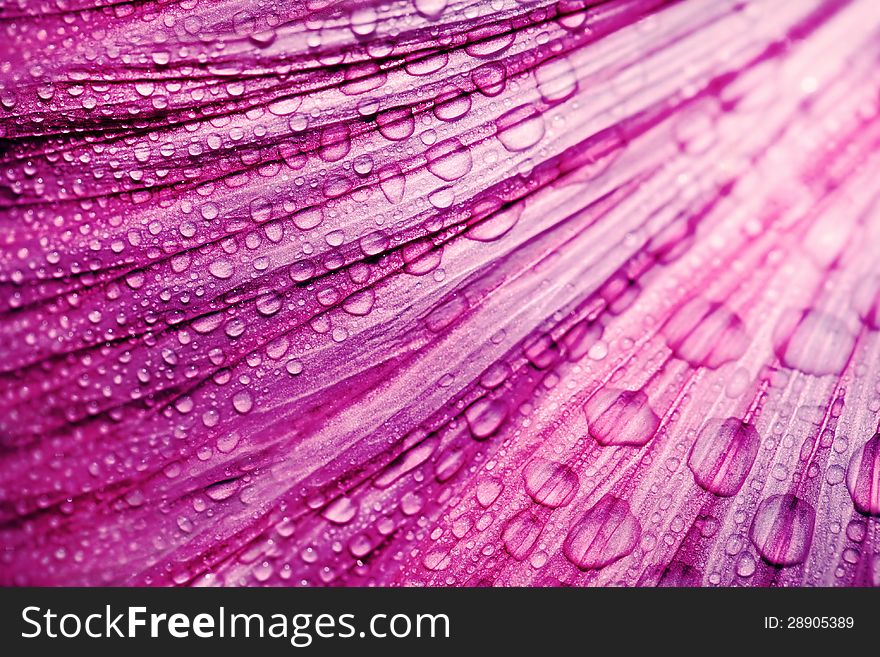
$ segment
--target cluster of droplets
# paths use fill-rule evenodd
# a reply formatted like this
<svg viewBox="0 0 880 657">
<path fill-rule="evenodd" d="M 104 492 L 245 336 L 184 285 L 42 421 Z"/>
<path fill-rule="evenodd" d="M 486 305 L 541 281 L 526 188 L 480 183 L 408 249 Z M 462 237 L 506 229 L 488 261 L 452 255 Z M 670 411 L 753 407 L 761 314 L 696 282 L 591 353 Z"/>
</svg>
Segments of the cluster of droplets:
<svg viewBox="0 0 880 657">
<path fill-rule="evenodd" d="M 656 0 L 476 0 L 152 2 L 103 6 L 85 0 L 19 1 L 0 7 L 0 241 L 0 583 L 9 584 L 815 585 L 879 583 L 880 414 L 880 276 L 869 245 L 880 243 L 880 218 L 872 180 L 880 168 L 877 46 L 871 1 L 667 3 Z"/>
</svg>

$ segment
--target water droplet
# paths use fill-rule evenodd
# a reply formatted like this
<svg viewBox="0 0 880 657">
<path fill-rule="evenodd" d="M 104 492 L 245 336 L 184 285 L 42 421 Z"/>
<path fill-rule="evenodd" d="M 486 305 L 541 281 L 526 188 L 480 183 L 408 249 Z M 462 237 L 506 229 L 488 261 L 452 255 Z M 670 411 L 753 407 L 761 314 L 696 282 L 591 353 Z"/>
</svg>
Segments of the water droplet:
<svg viewBox="0 0 880 657">
<path fill-rule="evenodd" d="M 442 13 L 446 9 L 448 0 L 413 0 L 414 7 L 418 13 L 426 17 L 426 18 L 435 19 L 439 18 Z"/>
<path fill-rule="evenodd" d="M 210 273 L 215 277 L 219 279 L 227 279 L 233 276 L 234 272 L 234 268 L 232 262 L 225 258 L 221 258 L 210 263 L 208 268 Z"/>
<path fill-rule="evenodd" d="M 856 336 L 847 324 L 833 315 L 814 310 L 789 311 L 783 316 L 774 332 L 774 344 L 775 352 L 785 366 L 813 375 L 841 374 L 849 361 L 855 346 Z"/>
<path fill-rule="evenodd" d="M 251 395 L 248 391 L 240 391 L 234 395 L 232 401 L 234 409 L 239 413 L 244 414 L 248 413 L 253 408 L 253 399 Z"/>
<path fill-rule="evenodd" d="M 632 513 L 627 502 L 607 493 L 598 503 L 586 511 L 571 528 L 564 542 L 563 551 L 566 557 L 574 564 L 584 570 L 602 568 L 630 554 L 638 543 L 641 533 L 641 525 Z"/>
<path fill-rule="evenodd" d="M 543 99 L 548 103 L 560 102 L 572 96 L 577 91 L 577 79 L 574 69 L 567 58 L 554 58 L 542 64 L 536 69 L 535 74 L 539 90 Z"/>
<path fill-rule="evenodd" d="M 594 394 L 584 407 L 590 434 L 600 445 L 625 445 L 640 446 L 646 444 L 655 434 L 661 421 L 651 407 L 647 396 L 644 392 L 605 388 Z"/>
<path fill-rule="evenodd" d="M 478 439 L 484 439 L 496 432 L 507 418 L 508 408 L 504 401 L 481 398 L 469 406 L 465 413 L 466 420 L 474 437 Z"/>
<path fill-rule="evenodd" d="M 379 183 L 380 187 L 387 200 L 393 204 L 397 204 L 402 200 L 405 193 L 406 185 L 406 181 L 401 169 L 395 162 L 384 166 L 378 171 Z"/>
<path fill-rule="evenodd" d="M 499 481 L 495 479 L 483 479 L 478 484 L 476 490 L 476 496 L 479 503 L 484 507 L 488 507 L 496 501 L 503 489 L 503 484 Z"/>
<path fill-rule="evenodd" d="M 434 104 L 434 114 L 439 120 L 447 122 L 453 122 L 466 115 L 470 110 L 472 105 L 470 95 L 455 87 L 444 91 L 436 97 Z"/>
<path fill-rule="evenodd" d="M 355 9 L 352 13 L 350 25 L 353 33 L 357 36 L 367 36 L 376 31 L 377 21 L 377 14 L 375 8 L 368 6 Z"/>
<path fill-rule="evenodd" d="M 354 293 L 345 299 L 342 306 L 344 310 L 350 314 L 358 316 L 368 315 L 372 309 L 375 299 L 374 293 L 370 288 L 359 292 Z"/>
<path fill-rule="evenodd" d="M 411 109 L 407 107 L 390 109 L 382 112 L 377 115 L 376 120 L 380 134 L 387 139 L 393 141 L 402 141 L 407 139 L 413 134 L 415 127 L 415 121 Z"/>
<path fill-rule="evenodd" d="M 291 219 L 296 227 L 302 230 L 309 230 L 316 227 L 322 223 L 323 219 L 322 213 L 319 208 L 308 208 L 298 212 L 291 217 Z"/>
<path fill-rule="evenodd" d="M 239 481 L 236 479 L 232 479 L 215 483 L 205 488 L 205 493 L 212 501 L 222 501 L 231 497 L 239 490 Z"/>
<path fill-rule="evenodd" d="M 791 494 L 783 494 L 769 497 L 760 504 L 757 510 L 750 529 L 750 537 L 762 557 L 771 564 L 782 566 L 796 565 L 804 561 L 810 548 L 815 520 L 815 510 L 809 503 Z"/>
<path fill-rule="evenodd" d="M 754 427 L 736 418 L 710 419 L 700 431 L 689 455 L 687 463 L 693 474 L 696 482 L 704 489 L 722 497 L 729 497 L 736 494 L 741 488 L 750 472 L 760 447 L 760 437 Z"/>
<path fill-rule="evenodd" d="M 527 493 L 537 503 L 552 508 L 564 507 L 572 501 L 579 487 L 579 480 L 575 472 L 568 466 L 557 462 L 541 458 L 535 458 L 526 465 L 523 471 L 523 477 Z"/>
<path fill-rule="evenodd" d="M 682 305 L 662 328 L 669 346 L 675 356 L 696 367 L 702 366 L 715 369 L 742 356 L 748 347 L 749 340 L 741 319 L 721 304 L 713 303 L 698 297 Z"/>
<path fill-rule="evenodd" d="M 506 550 L 516 559 L 521 561 L 528 557 L 539 537 L 543 527 L 539 519 L 528 511 L 524 510 L 510 518 L 505 525 L 501 537 Z"/>
<path fill-rule="evenodd" d="M 513 109 L 502 115 L 495 121 L 498 139 L 506 149 L 512 152 L 517 152 L 526 150 L 537 144 L 544 137 L 545 129 L 543 117 L 534 106 L 527 104 Z"/>
<path fill-rule="evenodd" d="M 436 144 L 427 150 L 426 155 L 428 163 L 427 167 L 429 171 L 439 178 L 445 181 L 453 181 L 463 177 L 471 170 L 472 162 L 469 150 L 454 138 Z"/>
<path fill-rule="evenodd" d="M 856 450 L 851 458 L 846 475 L 847 486 L 856 509 L 861 513 L 880 516 L 880 434 L 876 434 L 860 448 Z"/>
<path fill-rule="evenodd" d="M 322 515 L 328 520 L 336 524 L 346 524 L 356 515 L 359 509 L 358 505 L 350 498 L 343 496 L 335 500 L 327 506 Z"/>
<path fill-rule="evenodd" d="M 500 64 L 492 62 L 481 66 L 472 72 L 472 80 L 475 86 L 485 95 L 489 97 L 495 97 L 502 93 L 505 89 L 507 76 L 506 69 Z"/>
</svg>

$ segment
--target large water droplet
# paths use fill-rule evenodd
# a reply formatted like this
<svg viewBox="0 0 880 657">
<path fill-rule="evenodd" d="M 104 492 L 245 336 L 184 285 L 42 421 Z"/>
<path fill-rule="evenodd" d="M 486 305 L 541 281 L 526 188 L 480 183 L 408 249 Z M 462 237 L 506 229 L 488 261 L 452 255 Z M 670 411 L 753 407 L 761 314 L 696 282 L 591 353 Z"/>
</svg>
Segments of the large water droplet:
<svg viewBox="0 0 880 657">
<path fill-rule="evenodd" d="M 855 347 L 856 336 L 849 326 L 842 320 L 832 315 L 816 310 L 809 309 L 802 311 L 788 311 L 782 318 L 774 333 L 774 342 L 775 352 L 785 366 L 818 376 L 842 373 L 848 362 Z"/>
<path fill-rule="evenodd" d="M 439 17 L 447 7 L 448 0 L 413 0 L 413 5 L 418 13 L 430 19 L 435 19 Z"/>
<path fill-rule="evenodd" d="M 713 303 L 698 297 L 682 305 L 665 325 L 663 331 L 669 346 L 675 356 L 696 367 L 704 366 L 715 369 L 726 363 L 740 358 L 745 352 L 749 343 L 742 320 L 721 304 Z"/>
<path fill-rule="evenodd" d="M 648 396 L 643 391 L 629 391 L 610 388 L 605 388 L 594 394 L 584 407 L 590 435 L 601 445 L 626 445 L 641 446 L 648 442 L 655 434 L 661 421 L 649 404 Z"/>
<path fill-rule="evenodd" d="M 880 515 L 880 434 L 876 434 L 860 448 L 856 450 L 851 458 L 846 475 L 847 487 L 857 510 L 863 514 Z"/>
<path fill-rule="evenodd" d="M 526 465 L 523 471 L 523 477 L 527 493 L 537 503 L 552 508 L 557 508 L 569 504 L 574 497 L 579 487 L 579 479 L 573 470 L 566 465 L 553 461 L 541 458 L 535 458 Z"/>
<path fill-rule="evenodd" d="M 465 417 L 474 437 L 478 439 L 484 439 L 491 435 L 500 427 L 507 417 L 508 407 L 503 401 L 482 398 L 476 401 L 465 411 Z"/>
<path fill-rule="evenodd" d="M 327 506 L 322 515 L 328 520 L 336 524 L 344 524 L 350 521 L 357 513 L 359 509 L 358 505 L 351 498 L 343 496 L 335 500 Z"/>
<path fill-rule="evenodd" d="M 517 560 L 524 560 L 531 552 L 541 532 L 543 526 L 539 519 L 525 509 L 508 520 L 502 532 L 502 540 L 507 551 Z"/>
<path fill-rule="evenodd" d="M 460 143 L 458 139 L 453 138 L 436 144 L 427 150 L 426 155 L 428 163 L 427 167 L 429 171 L 439 178 L 446 181 L 454 181 L 464 176 L 471 170 L 472 162 L 469 150 Z"/>
<path fill-rule="evenodd" d="M 507 150 L 514 152 L 524 151 L 537 144 L 543 137 L 545 133 L 545 128 L 543 116 L 534 106 L 526 104 L 509 111 L 498 118 L 495 122 L 497 130 L 497 138 Z"/>
<path fill-rule="evenodd" d="M 735 418 L 709 420 L 700 431 L 688 458 L 687 464 L 693 473 L 695 481 L 706 490 L 722 497 L 732 496 L 740 490 L 750 471 L 757 455 L 760 445 L 760 437 L 754 427 Z"/>
<path fill-rule="evenodd" d="M 585 512 L 571 528 L 564 542 L 563 551 L 566 557 L 578 567 L 585 570 L 602 568 L 630 554 L 638 543 L 641 533 L 641 525 L 632 513 L 627 502 L 607 493 L 598 503 Z"/>
<path fill-rule="evenodd" d="M 779 566 L 789 566 L 798 564 L 804 561 L 810 548 L 815 520 L 815 511 L 811 504 L 791 494 L 783 494 L 769 497 L 760 504 L 757 510 L 750 529 L 750 538 L 763 558 L 770 563 Z"/>
<path fill-rule="evenodd" d="M 548 102 L 559 102 L 572 96 L 577 91 L 577 80 L 575 72 L 570 62 L 565 58 L 555 58 L 544 63 L 537 68 L 535 74 L 539 90 L 543 99 Z"/>
</svg>

